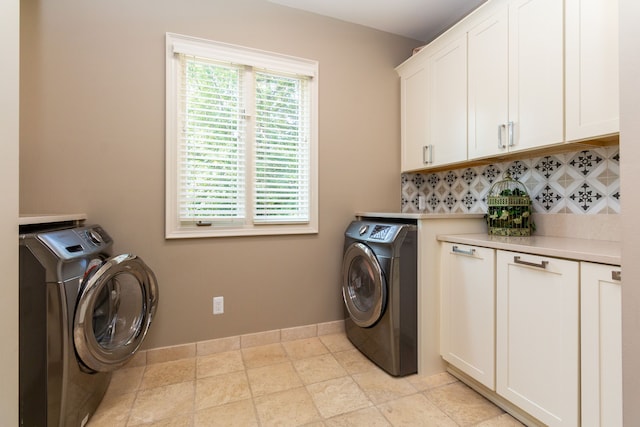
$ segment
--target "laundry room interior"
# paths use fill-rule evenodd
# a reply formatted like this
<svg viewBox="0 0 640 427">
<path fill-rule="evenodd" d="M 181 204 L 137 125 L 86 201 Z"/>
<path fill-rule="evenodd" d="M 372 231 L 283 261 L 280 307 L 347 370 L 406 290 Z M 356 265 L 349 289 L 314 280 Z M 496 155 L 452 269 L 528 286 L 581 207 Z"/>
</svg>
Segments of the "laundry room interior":
<svg viewBox="0 0 640 427">
<path fill-rule="evenodd" d="M 372 425 L 518 426 L 517 425 L 614 426 L 585 411 L 589 378 L 581 377 L 580 365 L 589 363 L 581 349 L 587 324 L 581 304 L 586 262 L 619 271 L 624 263 L 624 285 L 639 276 L 634 184 L 639 180 L 640 7 L 630 0 L 562 0 L 560 32 L 574 5 L 596 3 L 614 9 L 616 49 L 616 130 L 569 139 L 564 73 L 559 93 L 560 140 L 542 140 L 542 148 L 469 156 L 467 115 L 471 104 L 464 95 L 464 159 L 428 165 L 431 158 L 445 152 L 440 140 L 407 154 L 409 136 L 430 136 L 439 119 L 431 117 L 428 128 L 406 129 L 415 118 L 406 111 L 430 99 L 425 93 L 407 101 L 418 61 L 445 46 L 446 36 L 473 32 L 464 25 L 484 11 L 506 11 L 509 5 L 548 4 L 549 0 L 428 1 L 434 13 L 448 4 L 447 13 L 420 35 L 376 28 L 343 10 L 340 16 L 330 16 L 315 1 L 305 1 L 305 8 L 287 0 L 80 2 L 76 0 L 11 0 L 0 7 L 0 37 L 8 47 L 10 67 L 1 71 L 5 263 L 1 264 L 9 292 L 0 309 L 3 312 L 3 336 L 12 344 L 0 351 L 8 381 L 1 387 L 0 425 L 19 425 L 18 227 L 52 217 L 85 229 L 77 245 L 92 244 L 91 227 L 100 227 L 108 238 L 108 251 L 101 255 L 133 254 L 145 262 L 157 281 L 158 300 L 145 338 L 127 363 L 115 368 L 101 404 L 77 426 Z M 310 220 L 294 232 L 260 232 L 273 224 L 251 225 L 253 231 L 215 235 L 214 225 L 196 218 L 184 236 L 171 230 L 168 177 L 174 167 L 167 140 L 171 67 L 167 58 L 208 41 L 314 65 L 311 134 Z M 503 347 L 499 252 L 523 258 L 557 275 L 555 260 L 571 262 L 575 294 L 569 295 L 551 285 L 546 296 L 521 294 L 530 304 L 520 311 L 554 313 L 573 335 L 553 335 L 563 345 L 555 359 L 526 360 L 533 372 L 544 371 L 551 381 L 539 387 L 530 401 L 521 401 L 502 383 L 501 360 L 518 352 Z M 640 339 L 632 332 L 639 327 L 640 291 L 616 283 L 619 354 L 604 360 L 614 366 L 615 384 L 602 395 L 615 395 L 610 417 L 625 426 L 640 422 Z M 531 235 L 491 235 L 487 194 L 508 174 L 526 187 L 534 226 Z M 412 337 L 399 332 L 401 323 L 380 320 L 401 290 L 389 289 L 374 322 L 350 323 L 356 311 L 373 300 L 371 287 L 398 282 L 397 275 L 413 274 L 414 296 L 403 297 L 416 310 Z M 492 250 L 491 297 L 485 312 L 473 308 L 487 293 L 463 302 L 462 288 L 442 287 L 469 278 L 463 274 L 472 264 L 458 264 L 447 255 L 469 249 L 461 263 Z M 384 283 L 367 282 L 354 274 L 376 275 L 376 265 L 345 266 L 345 254 L 353 242 L 362 252 L 352 257 L 384 258 L 379 268 Z M 555 388 L 573 397 L 537 413 L 539 396 Z M 511 331 L 534 353 L 545 341 L 518 324 Z M 383 348 L 385 357 L 412 357 L 415 365 L 405 371 L 384 365 L 376 355 Z M 498 122 L 489 131 L 492 137 L 517 138 L 525 133 Z M 489 380 L 463 359 L 477 356 L 482 361 L 490 347 Z M 394 239 L 409 230 L 415 233 L 413 253 Z M 556 366 L 572 388 L 562 389 L 552 377 Z M 391 337 L 389 347 L 366 333 L 376 330 Z M 485 329 L 459 332 L 464 321 Z M 412 274 L 399 253 L 416 261 Z M 538 271 L 527 264 L 523 282 Z M 541 309 L 534 302 L 559 301 Z M 489 331 L 486 342 L 472 339 Z M 547 77 L 542 66 L 530 71 Z"/>
</svg>

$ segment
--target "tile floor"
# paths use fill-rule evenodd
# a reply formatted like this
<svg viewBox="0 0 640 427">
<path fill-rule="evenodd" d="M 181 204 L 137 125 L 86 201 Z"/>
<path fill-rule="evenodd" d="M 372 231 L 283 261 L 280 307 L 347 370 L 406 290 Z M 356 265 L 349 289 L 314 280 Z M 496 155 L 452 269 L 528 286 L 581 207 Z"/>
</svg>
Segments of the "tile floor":
<svg viewBox="0 0 640 427">
<path fill-rule="evenodd" d="M 367 426 L 450 426 L 507 427 L 523 425 L 447 373 L 428 377 L 416 375 L 394 379 L 375 366 L 352 346 L 345 335 L 341 333 L 260 346 L 173 361 L 122 369 L 115 373 L 105 398 L 89 423 L 88 427 L 151 426 L 315 426 Z"/>
</svg>

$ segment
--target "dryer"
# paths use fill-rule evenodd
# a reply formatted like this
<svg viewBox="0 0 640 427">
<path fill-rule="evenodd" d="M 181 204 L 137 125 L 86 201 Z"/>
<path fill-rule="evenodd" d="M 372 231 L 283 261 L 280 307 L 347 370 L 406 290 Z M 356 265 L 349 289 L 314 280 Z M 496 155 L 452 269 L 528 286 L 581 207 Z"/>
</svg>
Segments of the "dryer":
<svg viewBox="0 0 640 427">
<path fill-rule="evenodd" d="M 122 366 L 132 358 L 144 340 L 155 313 L 158 300 L 158 290 L 155 275 L 138 256 L 127 254 L 111 256 L 112 238 L 98 225 L 24 233 L 20 235 L 19 244 L 19 405 L 20 425 L 32 427 L 84 426 L 99 404 L 109 384 L 112 371 Z"/>
<path fill-rule="evenodd" d="M 345 233 L 345 237 L 342 268 L 342 294 L 346 312 L 345 325 L 347 337 L 361 352 L 380 367 L 393 376 L 403 376 L 417 372 L 417 224 L 411 223 L 379 222 L 370 220 L 356 220 L 349 225 Z"/>
</svg>

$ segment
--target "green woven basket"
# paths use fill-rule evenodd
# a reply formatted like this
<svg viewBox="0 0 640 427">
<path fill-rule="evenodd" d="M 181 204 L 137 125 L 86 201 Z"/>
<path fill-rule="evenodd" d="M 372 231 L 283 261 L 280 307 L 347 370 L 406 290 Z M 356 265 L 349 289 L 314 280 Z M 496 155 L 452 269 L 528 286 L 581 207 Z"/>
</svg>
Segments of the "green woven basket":
<svg viewBox="0 0 640 427">
<path fill-rule="evenodd" d="M 489 235 L 512 236 L 530 236 L 535 227 L 531 215 L 531 200 L 525 186 L 517 180 L 512 178 L 508 171 L 504 173 L 504 179 L 493 184 L 487 195 L 487 202 L 488 210 L 486 217 L 488 228 Z"/>
</svg>

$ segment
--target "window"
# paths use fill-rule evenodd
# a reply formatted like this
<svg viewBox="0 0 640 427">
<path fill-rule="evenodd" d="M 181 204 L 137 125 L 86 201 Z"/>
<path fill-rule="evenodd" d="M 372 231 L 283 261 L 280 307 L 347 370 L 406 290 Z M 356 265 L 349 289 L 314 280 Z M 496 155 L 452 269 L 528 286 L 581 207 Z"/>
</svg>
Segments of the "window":
<svg viewBox="0 0 640 427">
<path fill-rule="evenodd" d="M 317 233 L 317 62 L 221 43 L 168 33 L 166 37 L 166 152 L 166 238 Z"/>
</svg>

